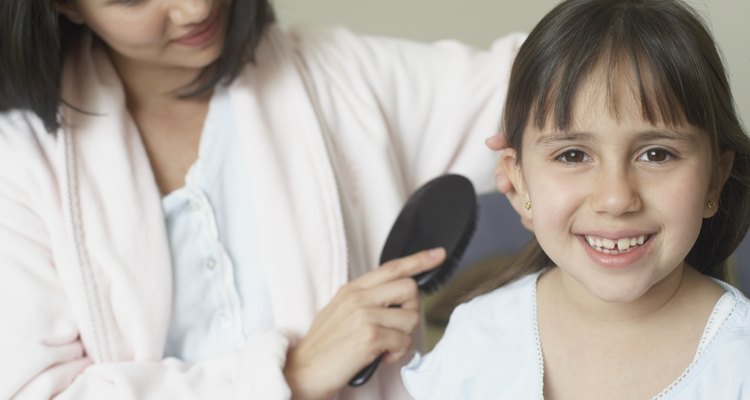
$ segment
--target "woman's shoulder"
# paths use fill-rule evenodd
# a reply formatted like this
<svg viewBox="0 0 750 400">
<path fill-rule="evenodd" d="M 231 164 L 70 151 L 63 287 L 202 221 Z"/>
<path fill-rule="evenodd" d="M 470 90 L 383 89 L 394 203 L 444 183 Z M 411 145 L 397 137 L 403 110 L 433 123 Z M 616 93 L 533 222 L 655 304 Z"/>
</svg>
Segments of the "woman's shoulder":
<svg viewBox="0 0 750 400">
<path fill-rule="evenodd" d="M 54 197 L 49 189 L 54 185 L 56 174 L 55 168 L 59 165 L 60 155 L 57 143 L 57 137 L 47 132 L 41 120 L 29 111 L 12 110 L 0 112 L 0 213 L 3 219 L 1 225 L 27 228 L 31 226 L 28 212 L 42 202 Z M 11 240 L 11 246 L 17 243 Z M 10 234 L 9 239 L 16 236 Z"/>
<path fill-rule="evenodd" d="M 0 134 L 4 135 L 15 132 L 22 132 L 33 133 L 41 128 L 43 131 L 44 127 L 40 119 L 33 114 L 33 112 L 22 109 L 17 108 L 0 111 Z"/>
<path fill-rule="evenodd" d="M 56 136 L 47 132 L 43 122 L 32 111 L 17 109 L 13 109 L 0 112 L 0 161 L 9 162 L 27 156 L 31 153 L 53 146 L 56 141 Z"/>
</svg>

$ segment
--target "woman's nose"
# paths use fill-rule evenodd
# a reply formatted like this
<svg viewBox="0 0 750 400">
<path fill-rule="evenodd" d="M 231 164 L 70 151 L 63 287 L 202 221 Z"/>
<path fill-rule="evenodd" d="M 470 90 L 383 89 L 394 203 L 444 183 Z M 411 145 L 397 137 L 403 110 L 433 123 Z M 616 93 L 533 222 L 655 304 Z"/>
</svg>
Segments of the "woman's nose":
<svg viewBox="0 0 750 400">
<path fill-rule="evenodd" d="M 169 15 L 171 20 L 178 25 L 184 25 L 197 24 L 202 22 L 209 16 L 212 9 L 212 4 L 213 0 L 172 0 L 170 6 Z"/>
<path fill-rule="evenodd" d="M 629 213 L 641 210 L 642 206 L 642 200 L 639 194 L 637 184 L 637 180 L 627 168 L 610 166 L 606 167 L 602 166 L 595 181 L 594 185 L 591 189 L 592 193 L 590 203 L 592 210 L 598 213 L 605 213 L 614 216 L 619 216 Z"/>
</svg>

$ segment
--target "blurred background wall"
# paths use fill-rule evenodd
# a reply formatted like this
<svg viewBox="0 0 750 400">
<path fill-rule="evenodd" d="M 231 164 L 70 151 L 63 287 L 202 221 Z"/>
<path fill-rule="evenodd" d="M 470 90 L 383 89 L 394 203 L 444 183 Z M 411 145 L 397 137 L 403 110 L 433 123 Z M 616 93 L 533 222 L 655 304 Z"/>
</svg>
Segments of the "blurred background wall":
<svg viewBox="0 0 750 400">
<path fill-rule="evenodd" d="M 560 0 L 528 0 L 512 1 L 490 0 L 272 0 L 282 26 L 298 23 L 318 25 L 343 25 L 358 33 L 391 36 L 429 42 L 444 39 L 456 39 L 480 48 L 485 48 L 496 38 L 510 32 L 527 32 Z M 750 128 L 750 22 L 750 0 L 686 0 L 707 19 L 721 50 L 729 73 L 737 108 L 746 128 Z M 462 260 L 462 270 L 475 271 L 496 262 L 497 257 L 518 251 L 531 235 L 520 224 L 518 217 L 499 192 L 480 196 L 480 210 L 477 230 Z M 750 236 L 748 236 L 732 258 L 732 281 L 750 295 Z M 432 313 L 439 323 L 450 314 L 453 303 L 437 298 Z M 467 287 L 474 286 L 469 273 L 456 278 L 465 278 Z M 443 290 L 444 294 L 450 298 L 450 291 Z M 480 273 L 477 279 L 483 279 Z"/>
<path fill-rule="evenodd" d="M 359 33 L 393 36 L 423 41 L 432 41 L 449 38 L 457 39 L 481 48 L 487 47 L 493 39 L 507 33 L 518 31 L 528 32 L 543 15 L 557 4 L 558 0 L 537 0 L 513 1 L 491 0 L 273 0 L 282 26 L 302 22 L 323 25 L 343 25 Z M 750 0 L 687 0 L 690 4 L 700 11 L 708 20 L 725 58 L 739 112 L 747 128 L 750 123 L 750 22 Z"/>
</svg>

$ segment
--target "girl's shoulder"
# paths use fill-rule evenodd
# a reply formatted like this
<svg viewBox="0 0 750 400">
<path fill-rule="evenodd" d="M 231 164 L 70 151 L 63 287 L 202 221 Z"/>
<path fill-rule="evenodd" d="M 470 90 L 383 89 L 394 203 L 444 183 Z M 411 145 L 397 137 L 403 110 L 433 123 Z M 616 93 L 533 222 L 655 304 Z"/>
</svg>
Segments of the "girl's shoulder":
<svg viewBox="0 0 750 400">
<path fill-rule="evenodd" d="M 445 333 L 433 351 L 423 357 L 418 355 L 401 371 L 405 384 L 411 395 L 417 398 L 451 399 L 458 398 L 540 398 L 542 374 L 541 353 L 536 329 L 535 306 L 535 288 L 539 273 L 534 273 L 456 307 L 452 315 Z"/>
<path fill-rule="evenodd" d="M 536 334 L 536 284 L 540 273 L 533 273 L 494 290 L 476 297 L 456 307 L 451 315 L 446 329 L 446 333 L 441 341 L 447 346 L 453 341 L 459 348 L 468 349 L 467 345 L 462 343 L 472 343 L 468 346 L 479 348 L 480 353 L 483 345 L 491 345 L 496 348 L 532 345 Z"/>
<path fill-rule="evenodd" d="M 677 398 L 745 398 L 750 391 L 750 320 L 750 300 L 737 289 L 723 282 L 718 282 L 725 288 L 726 292 L 717 303 L 706 326 L 701 346 L 694 361 L 685 373 L 662 398 L 668 399 Z"/>
<path fill-rule="evenodd" d="M 726 329 L 737 335 L 743 336 L 747 339 L 746 343 L 750 352 L 750 299 L 746 296 L 738 289 L 727 283 L 719 281 L 718 283 L 727 291 L 715 308 L 714 313 L 718 312 L 722 307 L 725 308 L 727 314 L 726 318 L 722 320 L 721 329 Z"/>
<path fill-rule="evenodd" d="M 508 312 L 518 312 L 525 313 L 528 311 L 535 311 L 536 305 L 536 284 L 543 271 L 539 271 L 522 277 L 501 287 L 476 297 L 458 306 L 453 314 L 473 314 L 477 313 L 483 315 L 488 311 L 495 313 L 500 312 L 504 314 Z"/>
<path fill-rule="evenodd" d="M 750 370 L 750 301 L 744 294 L 734 287 L 730 287 L 727 292 L 727 295 L 734 299 L 734 305 L 722 328 L 728 331 L 725 337 L 726 342 L 732 349 L 727 353 L 732 357 L 737 357 L 741 352 L 745 371 Z M 747 374 L 747 382 L 750 387 L 750 374 Z"/>
</svg>

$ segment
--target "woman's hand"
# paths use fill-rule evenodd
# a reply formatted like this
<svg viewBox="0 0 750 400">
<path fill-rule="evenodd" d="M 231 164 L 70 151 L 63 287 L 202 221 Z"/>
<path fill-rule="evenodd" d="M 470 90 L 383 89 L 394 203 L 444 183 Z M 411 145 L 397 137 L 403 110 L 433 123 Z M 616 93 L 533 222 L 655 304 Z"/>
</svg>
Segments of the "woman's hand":
<svg viewBox="0 0 750 400">
<path fill-rule="evenodd" d="M 418 288 L 412 276 L 435 267 L 443 262 L 446 252 L 440 248 L 421 252 L 407 257 L 390 261 L 380 267 L 341 287 L 331 301 L 316 317 L 308 333 L 297 345 L 290 348 L 284 372 L 295 399 L 327 399 L 333 397 L 360 370 L 384 353 L 383 362 L 393 362 L 401 358 L 410 348 L 412 334 L 420 322 Z"/>
</svg>

